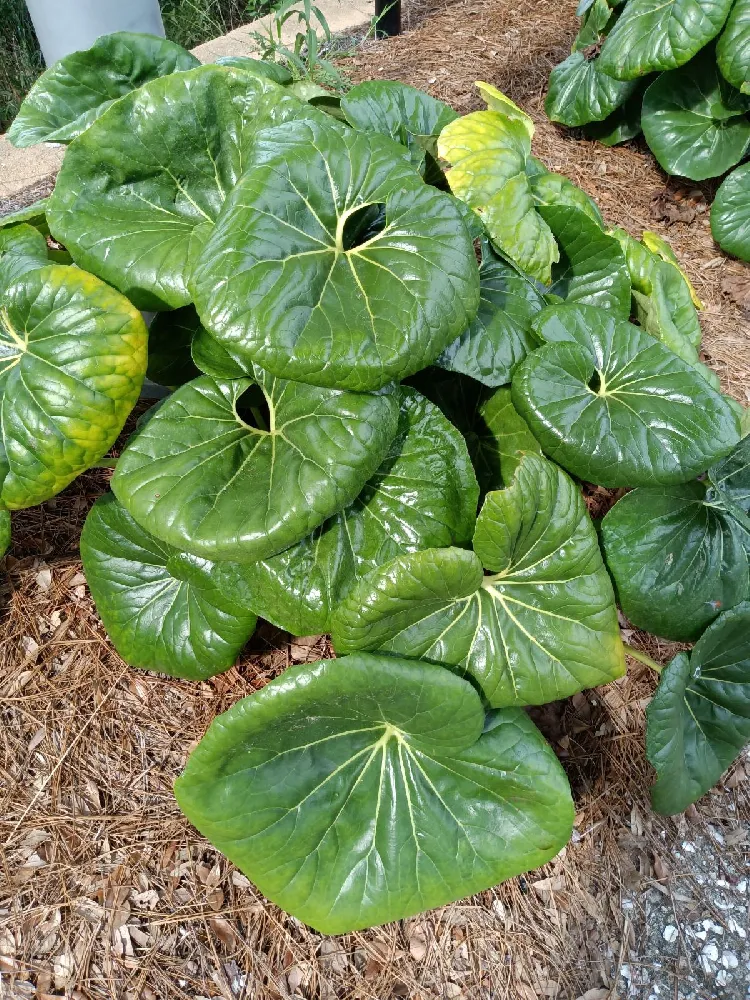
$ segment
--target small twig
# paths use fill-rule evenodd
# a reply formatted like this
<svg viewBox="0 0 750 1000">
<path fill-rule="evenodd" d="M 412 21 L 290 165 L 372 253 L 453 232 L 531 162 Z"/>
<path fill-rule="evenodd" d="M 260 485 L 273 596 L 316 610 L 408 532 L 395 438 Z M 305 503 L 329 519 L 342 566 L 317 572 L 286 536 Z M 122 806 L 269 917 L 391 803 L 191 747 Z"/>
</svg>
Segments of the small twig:
<svg viewBox="0 0 750 1000">
<path fill-rule="evenodd" d="M 623 643 L 626 654 L 655 670 L 658 674 L 663 670 L 663 665 L 654 660 L 642 651 L 635 648 L 627 643 Z"/>
</svg>

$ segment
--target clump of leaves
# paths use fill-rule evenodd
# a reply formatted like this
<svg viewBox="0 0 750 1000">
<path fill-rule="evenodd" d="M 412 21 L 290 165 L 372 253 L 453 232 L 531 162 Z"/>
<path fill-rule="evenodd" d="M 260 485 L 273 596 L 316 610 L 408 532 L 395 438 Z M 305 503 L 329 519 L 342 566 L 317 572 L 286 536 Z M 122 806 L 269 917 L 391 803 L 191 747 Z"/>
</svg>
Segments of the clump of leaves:
<svg viewBox="0 0 750 1000">
<path fill-rule="evenodd" d="M 398 919 L 492 885 L 554 857 L 571 833 L 574 806 L 565 773 L 524 709 L 618 678 L 626 667 L 616 602 L 637 624 L 699 643 L 667 668 L 649 718 L 649 755 L 657 770 L 656 809 L 681 809 L 711 786 L 746 741 L 748 654 L 738 643 L 750 598 L 750 462 L 737 408 L 699 360 L 700 329 L 691 288 L 666 244 L 607 228 L 588 195 L 533 157 L 531 119 L 494 88 L 479 85 L 488 109 L 462 117 L 424 93 L 387 80 L 357 86 L 340 102 L 302 99 L 278 65 L 247 59 L 162 73 L 158 60 L 137 79 L 101 58 L 117 37 L 53 70 L 22 114 L 30 136 L 40 107 L 70 145 L 51 200 L 0 226 L 1 545 L 8 541 L 9 510 L 48 499 L 108 451 L 136 399 L 145 374 L 163 385 L 165 397 L 142 417 L 116 464 L 111 493 L 96 501 L 81 536 L 81 555 L 92 595 L 116 649 L 132 665 L 198 681 L 231 667 L 261 616 L 296 634 L 330 631 L 341 658 L 293 668 L 213 722 L 175 787 L 182 809 L 269 897 L 321 931 L 337 933 Z M 582 498 L 581 479 L 598 485 L 635 487 L 605 517 L 600 538 Z M 107 101 L 95 106 L 79 83 L 83 66 Z M 158 312 L 147 334 L 139 308 Z M 66 251 L 48 250 L 47 230 Z M 155 48 L 143 41 L 143 68 Z"/>
<path fill-rule="evenodd" d="M 552 70 L 545 107 L 551 120 L 570 126 L 586 126 L 591 135 L 610 145 L 628 140 L 641 132 L 658 161 L 668 173 L 698 180 L 721 176 L 747 158 L 750 147 L 750 0 L 716 0 L 708 3 L 680 0 L 664 4 L 649 0 L 628 0 L 623 5 L 607 0 L 583 1 L 577 10 L 582 23 L 570 57 Z M 711 214 L 713 236 L 727 252 L 750 261 L 750 175 L 744 166 L 729 174 L 717 195 Z"/>
</svg>

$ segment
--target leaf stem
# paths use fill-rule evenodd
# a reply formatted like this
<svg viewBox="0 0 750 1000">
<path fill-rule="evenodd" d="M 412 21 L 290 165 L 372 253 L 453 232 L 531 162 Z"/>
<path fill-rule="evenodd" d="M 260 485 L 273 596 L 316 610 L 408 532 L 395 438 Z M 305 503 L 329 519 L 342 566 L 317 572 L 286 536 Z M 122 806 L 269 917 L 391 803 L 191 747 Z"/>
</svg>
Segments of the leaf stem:
<svg viewBox="0 0 750 1000">
<path fill-rule="evenodd" d="M 116 458 L 112 458 L 108 459 L 105 458 L 97 462 L 90 466 L 91 469 L 115 469 L 118 461 Z"/>
<path fill-rule="evenodd" d="M 642 651 L 635 648 L 627 643 L 623 643 L 626 654 L 655 670 L 658 674 L 663 670 L 663 665 L 654 660 Z"/>
</svg>

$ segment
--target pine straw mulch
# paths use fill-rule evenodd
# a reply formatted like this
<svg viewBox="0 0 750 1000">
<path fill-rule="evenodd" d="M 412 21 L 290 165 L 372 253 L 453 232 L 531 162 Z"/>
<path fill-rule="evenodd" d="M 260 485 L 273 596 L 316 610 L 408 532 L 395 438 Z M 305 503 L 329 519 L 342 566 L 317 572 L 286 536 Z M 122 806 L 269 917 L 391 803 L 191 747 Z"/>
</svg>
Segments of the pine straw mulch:
<svg viewBox="0 0 750 1000">
<path fill-rule="evenodd" d="M 332 655 L 325 637 L 294 639 L 263 625 L 235 668 L 203 684 L 190 684 L 127 668 L 113 651 L 93 608 L 77 558 L 77 537 L 90 504 L 107 486 L 107 472 L 87 473 L 57 499 L 13 517 L 14 543 L 1 600 L 7 609 L 0 631 L 1 779 L 0 996 L 197 1000 L 201 997 L 244 998 L 480 998 L 596 1000 L 617 996 L 622 963 L 638 963 L 645 916 L 643 894 L 654 887 L 667 896 L 688 884 L 699 902 L 701 890 L 687 867 L 677 868 L 668 846 L 711 825 L 727 833 L 727 852 L 743 851 L 740 824 L 750 818 L 750 796 L 742 762 L 686 816 L 664 821 L 650 813 L 647 792 L 652 776 L 643 754 L 644 708 L 655 686 L 652 672 L 632 660 L 627 678 L 533 713 L 569 771 L 578 809 L 573 839 L 561 855 L 542 869 L 477 896 L 398 924 L 337 938 L 319 936 L 262 899 L 246 879 L 200 838 L 179 813 L 170 790 L 190 751 L 214 716 L 282 671 L 289 664 Z M 409 7 L 409 36 L 368 44 L 346 65 L 353 78 L 401 78 L 450 101 L 462 113 L 478 106 L 472 82 L 481 78 L 498 86 L 526 108 L 538 122 L 535 150 L 551 168 L 561 169 L 596 198 L 607 218 L 635 232 L 650 227 L 670 238 L 707 305 L 703 318 L 707 359 L 738 399 L 750 398 L 750 355 L 742 289 L 749 269 L 722 256 L 711 242 L 705 207 L 708 188 L 667 182 L 638 143 L 611 151 L 557 129 L 544 120 L 541 103 L 548 71 L 563 55 L 574 30 L 573 6 L 474 0 L 443 4 L 426 1 Z M 630 640 L 664 663 L 677 647 L 633 631 Z M 670 960 L 676 997 L 685 962 Z"/>
</svg>

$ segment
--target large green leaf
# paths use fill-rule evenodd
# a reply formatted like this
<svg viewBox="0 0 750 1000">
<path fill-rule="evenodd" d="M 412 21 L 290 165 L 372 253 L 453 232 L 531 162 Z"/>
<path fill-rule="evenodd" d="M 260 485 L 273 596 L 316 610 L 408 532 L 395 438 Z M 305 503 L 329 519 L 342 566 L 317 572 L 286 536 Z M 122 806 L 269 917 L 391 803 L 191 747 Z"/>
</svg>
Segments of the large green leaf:
<svg viewBox="0 0 750 1000">
<path fill-rule="evenodd" d="M 47 244 L 44 236 L 34 227 L 24 222 L 16 225 L 0 229 L 0 299 L 8 287 L 28 272 L 48 265 Z"/>
<path fill-rule="evenodd" d="M 294 81 L 293 75 L 283 66 L 279 63 L 245 56 L 221 56 L 215 60 L 216 65 L 227 66 L 257 75 L 268 79 L 280 85 L 291 85 Z"/>
<path fill-rule="evenodd" d="M 470 684 L 443 669 L 390 657 L 360 655 L 293 668 L 215 720 L 174 786 L 178 802 L 190 820 L 276 903 L 323 933 L 337 934 L 402 918 L 481 890 L 546 861 L 559 851 L 570 835 L 574 811 L 568 783 L 554 754 L 524 712 L 514 709 L 484 715 L 480 699 Z"/>
<path fill-rule="evenodd" d="M 578 209 L 562 206 L 539 207 L 539 212 L 556 238 L 560 252 L 560 261 L 552 266 L 551 293 L 572 302 L 581 302 L 607 309 L 615 316 L 626 320 L 630 317 L 631 283 L 624 254 L 617 240 L 603 232 L 599 225 Z"/>
<path fill-rule="evenodd" d="M 709 47 L 684 68 L 660 75 L 647 89 L 644 98 L 641 122 L 646 141 L 662 167 L 669 173 L 700 180 L 720 175 L 740 161 L 750 144 L 750 121 L 747 116 L 750 105 L 750 98 L 731 87 L 717 70 L 714 49 Z"/>
<path fill-rule="evenodd" d="M 702 376 L 647 333 L 596 307 L 576 304 L 549 307 L 534 320 L 535 330 L 547 343 L 528 357 L 517 370 L 512 384 L 514 404 L 550 457 L 580 478 L 605 486 L 667 485 L 689 480 L 732 450 L 739 437 L 739 421 L 729 403 Z"/>
<path fill-rule="evenodd" d="M 545 307 L 545 300 L 536 284 L 502 259 L 485 238 L 482 242 L 482 262 L 480 270 L 480 300 L 478 312 L 466 331 L 443 352 L 435 363 L 440 367 L 465 374 L 490 387 L 508 384 L 516 367 L 537 344 L 531 330 L 531 321 L 534 315 Z"/>
<path fill-rule="evenodd" d="M 724 77 L 735 87 L 745 93 L 750 93 L 750 0 L 734 0 L 725 28 L 718 40 L 716 50 L 717 64 Z"/>
<path fill-rule="evenodd" d="M 712 787 L 750 739 L 750 601 L 724 613 L 707 629 L 690 654 L 680 652 L 662 672 L 658 689 L 647 710 L 647 756 L 657 772 L 657 780 L 651 791 L 653 807 L 658 812 L 669 815 L 682 812 Z"/>
<path fill-rule="evenodd" d="M 708 478 L 713 488 L 708 499 L 712 502 L 717 500 L 733 509 L 737 509 L 750 516 L 750 436 L 747 432 L 735 449 L 724 459 L 709 469 Z"/>
<path fill-rule="evenodd" d="M 599 60 L 600 70 L 618 80 L 632 80 L 651 72 L 675 69 L 686 63 L 719 33 L 727 17 L 733 0 L 630 0 L 604 43 Z"/>
<path fill-rule="evenodd" d="M 361 577 L 401 553 L 425 548 L 467 543 L 471 539 L 477 512 L 478 488 L 464 439 L 435 406 L 413 389 L 400 389 L 401 408 L 398 431 L 382 464 L 354 502 L 296 545 L 270 558 L 247 567 L 247 577 L 252 593 L 251 605 L 258 614 L 295 635 L 317 634 L 328 631 L 331 610 Z"/>
<path fill-rule="evenodd" d="M 694 481 L 667 487 L 641 487 L 627 494 L 611 509 L 602 522 L 602 535 L 607 564 L 613 576 L 622 610 L 635 626 L 672 640 L 694 641 L 718 614 L 750 597 L 750 582 L 745 544 L 750 550 L 750 535 L 721 503 L 712 502 L 703 483 Z"/>
<path fill-rule="evenodd" d="M 49 198 L 45 198 L 34 202 L 27 206 L 10 213 L 0 216 L 0 230 L 6 227 L 16 225 L 19 223 L 24 222 L 38 229 L 45 235 L 49 232 L 46 222 L 46 210 Z"/>
<path fill-rule="evenodd" d="M 91 48 L 67 55 L 43 73 L 30 90 L 8 132 L 8 137 L 15 146 L 23 147 L 42 142 L 69 142 L 84 131 L 116 100 L 154 79 L 179 71 L 190 70 L 200 65 L 199 60 L 179 45 L 152 35 L 123 31 L 100 37 Z"/>
<path fill-rule="evenodd" d="M 87 516 L 80 543 L 84 571 L 97 610 L 117 651 L 130 665 L 164 672 L 193 680 L 202 680 L 229 668 L 254 630 L 257 617 L 238 602 L 236 594 L 243 591 L 246 568 L 230 562 L 215 563 L 180 552 L 159 541 L 139 526 L 111 493 L 98 499 Z"/>
<path fill-rule="evenodd" d="M 711 228 L 714 239 L 726 252 L 750 263 L 750 162 L 740 166 L 723 181 L 718 190 L 711 209 Z"/>
<path fill-rule="evenodd" d="M 537 455 L 524 455 L 508 488 L 488 494 L 477 522 L 473 543 L 475 553 L 456 548 L 434 549 L 401 556 L 365 577 L 334 612 L 331 629 L 338 652 L 371 649 L 447 664 L 471 677 L 492 707 L 545 703 L 609 681 L 624 672 L 624 659 L 611 583 L 603 564 L 596 535 L 580 491 L 560 469 Z"/>
<path fill-rule="evenodd" d="M 188 304 L 187 281 L 196 257 L 208 237 L 225 198 L 248 164 L 248 150 L 258 123 L 280 122 L 296 115 L 321 116 L 270 81 L 227 67 L 211 65 L 154 80 L 118 101 L 68 148 L 47 212 L 52 233 L 68 248 L 77 264 L 99 275 L 144 309 L 174 308 Z"/>
<path fill-rule="evenodd" d="M 381 135 L 359 133 L 330 120 L 325 123 L 290 123 L 259 135 L 247 168 L 201 257 L 192 285 L 198 310 L 206 327 L 238 360 L 255 362 L 277 375 L 311 383 L 360 390 L 373 389 L 425 367 L 466 328 L 476 312 L 479 298 L 479 277 L 470 237 L 453 198 L 424 184 L 401 146 Z"/>
<path fill-rule="evenodd" d="M 106 453 L 117 437 L 140 392 L 146 368 L 147 331 L 141 315 L 125 298 L 91 275 L 72 267 L 49 265 L 27 273 L 7 289 L 0 310 L 0 420 L 4 478 L 0 492 L 0 506 L 12 509 L 34 506 L 55 495 Z"/>
<path fill-rule="evenodd" d="M 552 232 L 536 210 L 527 164 L 531 154 L 531 136 L 525 122 L 496 111 L 487 110 L 469 114 L 448 125 L 441 133 L 438 143 L 439 155 L 451 165 L 446 175 L 452 191 L 479 213 L 493 242 L 526 273 L 547 283 L 551 280 L 551 265 L 560 258 Z"/>
<path fill-rule="evenodd" d="M 408 148 L 416 167 L 423 167 L 426 154 L 435 155 L 437 137 L 446 125 L 458 118 L 457 113 L 448 105 L 415 88 L 396 81 L 376 80 L 361 83 L 353 87 L 342 100 L 341 106 L 346 118 L 352 126 L 361 131 L 379 133 L 390 137 Z"/>
<path fill-rule="evenodd" d="M 254 379 L 217 380 L 205 375 L 183 386 L 168 398 L 122 453 L 112 484 L 115 494 L 140 524 L 162 541 L 205 558 L 252 562 L 272 555 L 300 540 L 331 516 L 353 501 L 382 461 L 397 430 L 398 402 L 394 395 L 355 394 L 278 380 L 257 368 Z"/>
<path fill-rule="evenodd" d="M 575 51 L 553 69 L 549 79 L 549 87 L 545 103 L 545 111 L 551 120 L 573 127 L 601 121 L 607 118 L 631 96 L 638 85 L 636 81 L 625 81 L 617 80 L 599 70 L 598 60 L 588 58 L 582 51 Z"/>
</svg>

